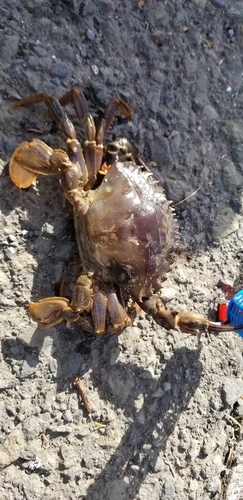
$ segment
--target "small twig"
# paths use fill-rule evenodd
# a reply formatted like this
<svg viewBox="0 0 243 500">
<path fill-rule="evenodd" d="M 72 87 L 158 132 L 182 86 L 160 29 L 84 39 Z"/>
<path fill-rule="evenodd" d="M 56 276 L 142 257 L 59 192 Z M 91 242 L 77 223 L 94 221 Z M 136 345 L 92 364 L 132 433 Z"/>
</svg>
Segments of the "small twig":
<svg viewBox="0 0 243 500">
<path fill-rule="evenodd" d="M 198 188 L 191 194 L 187 197 L 182 200 L 174 205 L 173 204 L 173 208 L 174 208 L 179 205 L 185 201 L 186 201 L 196 194 L 201 188 L 200 186 L 199 188 Z"/>
<path fill-rule="evenodd" d="M 88 414 L 91 414 L 92 411 L 85 394 L 84 389 L 82 385 L 81 381 L 75 373 L 73 380 L 74 384 L 75 384 L 79 395 L 86 410 Z"/>
<path fill-rule="evenodd" d="M 229 449 L 227 457 L 225 461 L 225 464 L 226 468 L 231 468 L 233 461 L 235 458 L 235 448 L 233 444 Z"/>
<path fill-rule="evenodd" d="M 106 428 L 107 426 L 107 424 L 103 424 L 98 422 L 94 422 L 93 425 L 94 431 L 96 431 L 102 428 Z"/>
<path fill-rule="evenodd" d="M 236 425 L 240 428 L 242 427 L 236 419 L 229 414 L 225 413 L 225 416 L 230 420 Z"/>
<path fill-rule="evenodd" d="M 42 446 L 45 449 L 49 448 L 48 447 L 48 439 L 45 433 L 43 433 L 40 435 Z"/>
<path fill-rule="evenodd" d="M 165 457 L 167 461 L 168 465 L 173 477 L 175 477 L 175 472 L 169 459 L 166 453 L 164 453 Z"/>
<path fill-rule="evenodd" d="M 139 0 L 137 6 L 140 10 L 142 10 L 145 4 L 145 0 Z"/>
<path fill-rule="evenodd" d="M 29 128 L 28 127 L 27 132 L 38 134 L 43 135 L 44 133 L 41 129 Z"/>
</svg>

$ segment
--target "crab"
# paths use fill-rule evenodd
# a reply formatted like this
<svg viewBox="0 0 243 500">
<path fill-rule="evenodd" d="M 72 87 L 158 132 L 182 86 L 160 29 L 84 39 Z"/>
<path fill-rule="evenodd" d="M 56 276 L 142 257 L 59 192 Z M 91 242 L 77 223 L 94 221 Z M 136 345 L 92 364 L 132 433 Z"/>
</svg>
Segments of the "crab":
<svg viewBox="0 0 243 500">
<path fill-rule="evenodd" d="M 51 327 L 65 320 L 68 325 L 78 320 L 82 329 L 95 334 L 120 334 L 124 328 L 132 324 L 139 308 L 149 314 L 162 327 L 195 334 L 212 330 L 221 330 L 226 327 L 210 321 L 193 312 L 183 312 L 165 309 L 160 294 L 162 283 L 171 269 L 178 244 L 178 230 L 176 217 L 170 202 L 166 198 L 164 191 L 155 181 L 151 172 L 140 158 L 136 148 L 127 139 L 119 138 L 111 142 L 104 151 L 103 142 L 117 112 L 129 119 L 133 118 L 131 109 L 122 99 L 115 97 L 110 100 L 97 127 L 90 112 L 83 92 L 73 88 L 59 100 L 51 94 L 45 93 L 27 96 L 14 104 L 14 108 L 44 102 L 55 121 L 66 136 L 66 151 L 59 149 L 52 149 L 42 141 L 34 139 L 30 142 L 22 142 L 14 152 L 10 160 L 10 176 L 15 185 L 21 188 L 27 188 L 34 182 L 38 174 L 47 175 L 58 175 L 66 198 L 73 206 L 74 221 L 76 236 L 82 267 L 82 271 L 75 284 L 71 301 L 62 296 L 45 298 L 29 304 L 29 315 L 43 328 Z M 85 138 L 83 149 L 76 137 L 75 128 L 64 111 L 64 107 L 72 103 L 84 130 Z"/>
</svg>

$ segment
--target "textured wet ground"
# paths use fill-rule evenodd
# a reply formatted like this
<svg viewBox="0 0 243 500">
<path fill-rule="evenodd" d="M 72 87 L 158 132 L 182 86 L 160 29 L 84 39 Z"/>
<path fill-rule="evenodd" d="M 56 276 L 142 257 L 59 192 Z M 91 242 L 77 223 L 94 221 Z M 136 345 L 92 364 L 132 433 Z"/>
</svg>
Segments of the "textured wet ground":
<svg viewBox="0 0 243 500">
<path fill-rule="evenodd" d="M 0 425 L 1 499 L 70 499 L 143 500 L 149 496 L 155 500 L 179 498 L 183 500 L 215 499 L 240 500 L 243 496 L 242 478 L 243 470 L 241 433 L 229 415 L 243 415 L 242 338 L 232 333 L 197 337 L 165 331 L 148 318 L 141 317 L 118 338 L 96 338 L 81 331 L 76 323 L 70 331 L 64 324 L 42 332 L 28 317 L 27 306 L 30 300 L 57 294 L 62 277 L 66 276 L 66 292 L 68 297 L 80 269 L 74 234 L 71 209 L 64 200 L 57 179 L 41 177 L 34 186 L 23 192 L 11 184 L 6 165 L 15 147 L 23 140 L 30 140 L 36 136 L 53 147 L 64 147 L 64 138 L 54 125 L 43 104 L 14 110 L 10 107 L 17 99 L 31 93 L 49 91 L 59 97 L 74 86 L 83 90 L 93 112 L 99 114 L 112 96 L 116 95 L 127 101 L 133 110 L 133 122 L 118 119 L 107 139 L 123 135 L 134 141 L 146 163 L 154 162 L 153 172 L 165 188 L 168 198 L 177 204 L 197 190 L 196 194 L 176 207 L 180 227 L 181 249 L 174 269 L 165 285 L 163 295 L 168 308 L 194 310 L 214 320 L 218 303 L 224 296 L 220 282 L 242 289 L 243 231 L 242 208 L 243 148 L 243 7 L 240 1 L 209 0 L 179 1 L 76 1 L 44 2 L 37 0 L 12 1 L 10 6 L 0 6 L 0 93 L 1 215 L 0 282 L 1 292 Z M 72 382 L 75 372 L 81 379 L 93 411 L 90 417 L 80 402 Z M 84 134 L 70 106 L 67 110 L 77 127 L 81 140 Z"/>
</svg>

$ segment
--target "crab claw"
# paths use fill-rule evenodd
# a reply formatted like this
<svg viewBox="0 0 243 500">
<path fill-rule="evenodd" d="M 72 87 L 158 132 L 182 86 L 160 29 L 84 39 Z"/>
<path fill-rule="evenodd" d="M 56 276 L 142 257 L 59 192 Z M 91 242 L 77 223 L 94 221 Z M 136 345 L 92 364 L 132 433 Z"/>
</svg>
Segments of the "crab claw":
<svg viewBox="0 0 243 500">
<path fill-rule="evenodd" d="M 35 138 L 32 142 L 22 142 L 16 149 L 12 155 L 9 165 L 9 170 L 11 179 L 14 183 L 14 184 L 20 188 L 28 188 L 35 180 L 38 173 L 45 175 L 52 175 L 56 173 L 57 169 L 54 165 L 50 163 L 53 154 L 53 150 L 43 142 Z"/>
<path fill-rule="evenodd" d="M 185 312 L 167 311 L 161 308 L 154 317 L 155 321 L 159 324 L 167 329 L 174 328 L 184 333 L 196 334 L 210 332 L 222 332 L 235 331 L 236 327 L 223 323 L 211 322 L 207 319 L 203 317 L 198 314 L 190 312 Z"/>
<path fill-rule="evenodd" d="M 38 322 L 42 328 L 48 328 L 60 323 L 64 320 L 71 322 L 75 321 L 79 318 L 79 313 L 74 313 L 72 309 L 69 305 L 70 303 L 68 299 L 61 297 L 51 297 L 49 298 L 43 299 L 35 303 L 31 302 L 29 305 L 29 313 L 31 317 L 34 321 Z"/>
<path fill-rule="evenodd" d="M 211 322 L 203 317 L 195 313 L 189 312 L 179 312 L 175 318 L 175 328 L 183 332 L 194 334 L 206 332 L 210 332 L 231 331 L 235 330 L 235 326 L 230 326 L 226 324 L 215 322 Z"/>
<path fill-rule="evenodd" d="M 154 295 L 153 296 L 139 303 L 139 304 L 143 310 L 152 316 L 156 323 L 168 330 L 175 329 L 184 333 L 196 334 L 210 332 L 233 331 L 242 327 L 236 327 L 225 324 L 212 322 L 196 313 L 188 312 L 180 312 L 173 310 L 167 310 L 163 308 L 160 296 Z"/>
<path fill-rule="evenodd" d="M 28 142 L 22 142 L 17 148 L 14 152 L 10 160 L 10 164 L 9 168 L 11 180 L 12 180 L 14 184 L 21 188 L 26 188 L 30 186 L 35 180 L 37 176 L 35 173 L 30 171 L 25 168 L 20 160 L 23 152 L 28 146 Z"/>
<path fill-rule="evenodd" d="M 199 333 L 208 331 L 208 321 L 204 318 L 198 314 L 189 312 L 178 312 L 175 317 L 175 328 L 183 332 L 188 333 L 197 334 Z"/>
<path fill-rule="evenodd" d="M 200 333 L 207 332 L 209 327 L 209 323 L 207 319 L 204 318 L 198 314 L 189 312 L 181 312 L 169 310 L 166 310 L 161 307 L 159 307 L 156 314 L 153 316 L 155 321 L 161 326 L 167 329 L 176 329 L 180 331 L 185 333 L 196 334 Z"/>
</svg>

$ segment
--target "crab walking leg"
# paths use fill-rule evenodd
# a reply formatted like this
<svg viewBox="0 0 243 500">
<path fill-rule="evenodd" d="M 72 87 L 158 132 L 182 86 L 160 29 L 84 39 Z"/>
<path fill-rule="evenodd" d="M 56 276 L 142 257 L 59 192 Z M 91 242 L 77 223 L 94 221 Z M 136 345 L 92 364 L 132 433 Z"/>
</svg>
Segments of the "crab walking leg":
<svg viewBox="0 0 243 500">
<path fill-rule="evenodd" d="M 123 328 L 127 326 L 130 326 L 132 322 L 131 319 L 124 308 L 119 301 L 117 296 L 115 292 L 107 285 L 105 285 L 102 287 L 107 297 L 107 302 L 108 300 L 107 306 L 111 321 L 112 324 L 115 329 Z"/>
<path fill-rule="evenodd" d="M 102 291 L 99 287 L 100 281 L 96 279 L 95 275 L 82 274 L 78 278 L 74 289 L 71 304 L 67 298 L 59 297 L 51 297 L 42 299 L 35 303 L 31 302 L 29 306 L 29 313 L 32 319 L 40 324 L 41 327 L 46 328 L 57 324 L 64 320 L 69 324 L 80 318 L 81 324 L 88 325 L 88 330 L 96 334 L 101 334 L 105 333 L 107 325 L 107 313 L 108 311 L 113 333 L 120 333 L 124 327 L 130 325 L 132 321 L 118 300 L 116 293 L 107 284 L 102 284 Z M 89 313 L 90 312 L 91 316 L 84 313 Z"/>
<path fill-rule="evenodd" d="M 120 303 L 115 292 L 106 284 L 101 284 L 101 289 L 99 289 L 99 281 L 96 281 L 94 276 L 94 283 L 93 287 L 96 290 L 92 297 L 93 302 L 91 308 L 91 312 L 93 324 L 93 330 L 95 334 L 100 334 L 105 333 L 107 325 L 107 311 L 109 314 L 110 322 L 112 325 L 113 333 L 117 332 L 118 334 L 125 327 L 130 325 L 132 322 L 130 318 L 123 307 Z"/>
<path fill-rule="evenodd" d="M 105 137 L 114 119 L 117 112 L 120 112 L 124 116 L 130 120 L 132 119 L 132 113 L 130 108 L 125 102 L 118 98 L 113 97 L 110 101 L 106 108 L 102 119 L 99 125 L 96 133 L 96 137 L 97 149 L 101 147 L 103 143 Z M 99 170 L 102 166 L 102 157 L 101 160 Z"/>
<path fill-rule="evenodd" d="M 51 297 L 42 299 L 35 303 L 31 302 L 29 306 L 29 313 L 32 319 L 40 324 L 44 329 L 55 325 L 65 320 L 69 323 L 77 320 L 83 311 L 89 311 L 92 305 L 92 281 L 85 275 L 81 275 L 78 279 L 75 286 L 71 303 L 70 303 L 68 299 L 61 297 Z"/>
<path fill-rule="evenodd" d="M 95 334 L 103 334 L 105 331 L 106 325 L 107 303 L 107 298 L 102 292 L 98 291 L 94 293 L 93 297 L 93 301 L 91 309 L 92 320 L 93 324 L 93 330 Z"/>
<path fill-rule="evenodd" d="M 46 93 L 41 93 L 39 94 L 31 95 L 16 102 L 13 106 L 13 108 L 21 107 L 27 105 L 31 104 L 35 104 L 43 102 L 46 105 L 57 124 L 65 134 L 67 138 L 76 139 L 76 134 L 75 129 L 72 123 L 64 112 L 64 111 L 58 100 L 52 94 Z"/>
<path fill-rule="evenodd" d="M 97 131 L 92 114 L 89 112 L 89 108 L 83 92 L 76 89 L 73 89 L 59 99 L 60 105 L 65 106 L 72 102 L 77 115 L 84 129 L 86 139 L 84 145 L 84 153 L 89 174 L 89 181 L 87 185 L 87 189 L 90 189 L 94 184 L 96 180 L 97 174 L 101 167 L 103 156 L 103 141 L 107 132 L 113 121 L 117 112 L 119 112 L 130 120 L 132 117 L 132 113 L 129 107 L 125 102 L 118 98 L 112 98 L 105 110 L 104 115 Z"/>
<path fill-rule="evenodd" d="M 93 323 L 93 329 L 96 334 L 103 333 L 105 330 L 106 321 L 107 303 L 107 299 L 103 293 L 98 290 L 94 292 L 93 289 L 93 281 L 87 275 L 83 274 L 84 275 L 80 275 L 75 285 L 72 298 L 71 307 L 73 311 L 81 313 L 84 311 L 91 312 Z"/>
<path fill-rule="evenodd" d="M 51 94 L 45 93 L 33 95 L 20 100 L 13 105 L 14 108 L 20 107 L 22 106 L 44 102 L 51 114 L 54 120 L 64 133 L 66 137 L 66 141 L 67 153 L 69 158 L 72 163 L 79 164 L 82 175 L 82 182 L 84 186 L 87 182 L 88 178 L 88 172 L 86 164 L 81 146 L 79 142 L 76 138 L 76 132 L 74 127 L 72 123 L 67 116 L 64 111 L 58 100 Z"/>
<path fill-rule="evenodd" d="M 83 127 L 85 135 L 85 140 L 83 148 L 87 167 L 88 171 L 88 176 L 87 183 L 85 188 L 88 189 L 92 188 L 96 180 L 98 171 L 100 170 L 102 164 L 103 154 L 103 144 L 97 144 L 96 139 L 96 128 L 93 116 L 89 111 L 89 108 L 83 92 L 73 89 L 67 93 L 59 99 L 60 106 L 65 106 L 69 104 L 69 103 L 73 104 L 77 115 Z"/>
<path fill-rule="evenodd" d="M 91 122 L 93 122 L 93 118 L 90 112 L 89 113 L 89 108 L 83 92 L 74 88 L 72 89 L 60 98 L 59 101 L 62 106 L 66 106 L 70 103 L 72 103 L 75 109 L 77 115 L 84 129 L 87 141 L 96 140 L 96 144 L 101 144 L 115 117 L 116 113 L 120 112 L 124 116 L 130 120 L 132 119 L 132 112 L 130 108 L 122 99 L 115 97 L 112 98 L 106 107 L 103 116 L 101 123 L 99 126 L 97 132 L 95 126 L 90 126 Z"/>
<path fill-rule="evenodd" d="M 87 275 L 83 274 L 81 275 L 80 275 L 76 282 L 73 292 L 72 296 L 71 307 L 74 312 L 78 312 L 80 313 L 84 311 L 85 310 L 89 311 L 91 307 L 92 299 L 91 300 L 92 292 L 92 281 Z"/>
<path fill-rule="evenodd" d="M 69 103 L 73 104 L 77 115 L 83 127 L 85 135 L 85 140 L 83 148 L 86 163 L 88 172 L 88 176 L 86 186 L 87 190 L 93 187 L 97 177 L 97 174 L 100 169 L 102 163 L 103 153 L 103 144 L 97 145 L 96 138 L 96 128 L 93 116 L 89 111 L 88 105 L 83 92 L 73 89 L 67 93 L 59 99 L 60 106 L 65 106 L 69 104 Z"/>
<path fill-rule="evenodd" d="M 104 115 L 98 128 L 96 136 L 96 140 L 98 144 L 102 143 L 115 117 L 118 112 L 130 120 L 132 119 L 132 112 L 130 108 L 121 98 L 113 97 L 108 104 L 104 112 Z"/>
<path fill-rule="evenodd" d="M 154 295 L 151 297 L 141 302 L 138 302 L 139 306 L 146 312 L 151 315 L 158 324 L 168 330 L 172 329 L 176 329 L 184 333 L 196 334 L 206 332 L 232 331 L 236 328 L 226 325 L 212 322 L 196 313 L 188 312 L 180 312 L 172 310 L 167 310 L 163 308 L 161 300 L 158 295 Z"/>
</svg>

